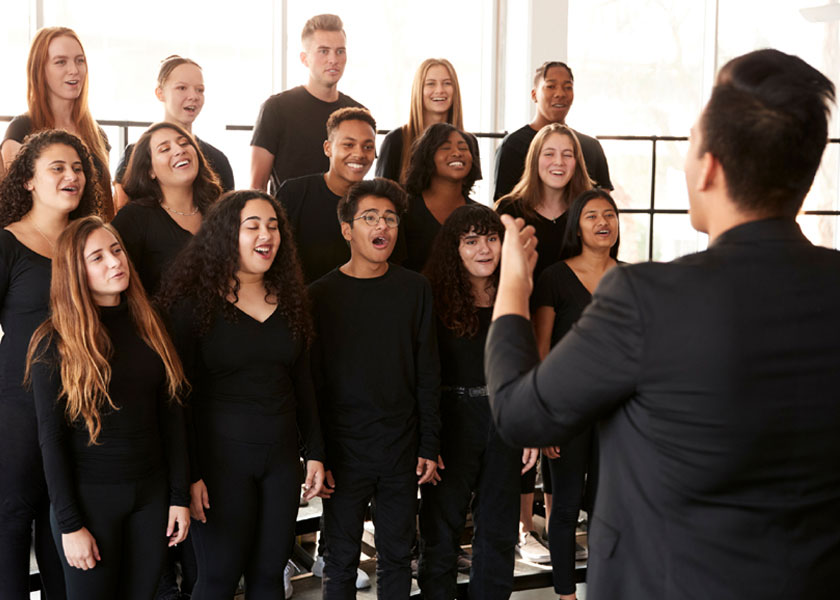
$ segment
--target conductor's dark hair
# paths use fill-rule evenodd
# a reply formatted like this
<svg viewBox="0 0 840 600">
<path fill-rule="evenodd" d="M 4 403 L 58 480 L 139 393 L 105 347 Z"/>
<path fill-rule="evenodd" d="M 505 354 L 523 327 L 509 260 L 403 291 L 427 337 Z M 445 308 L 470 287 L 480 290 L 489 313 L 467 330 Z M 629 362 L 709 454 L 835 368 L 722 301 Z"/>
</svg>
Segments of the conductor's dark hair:
<svg viewBox="0 0 840 600">
<path fill-rule="evenodd" d="M 613 208 L 618 216 L 619 210 L 613 198 L 607 190 L 600 188 L 594 188 L 580 194 L 573 200 L 567 213 L 568 218 L 562 242 L 559 260 L 564 260 L 581 254 L 583 250 L 580 232 L 580 218 L 586 206 L 591 200 L 599 198 L 606 200 Z M 615 259 L 618 253 L 620 242 L 620 229 L 617 233 L 616 241 L 610 250 L 609 255 Z"/>
<path fill-rule="evenodd" d="M 397 213 L 400 217 L 407 211 L 408 205 L 406 194 L 401 186 L 389 179 L 379 177 L 369 180 L 364 180 L 353 184 L 339 201 L 337 207 L 337 214 L 339 222 L 348 222 L 352 227 L 359 203 L 364 197 L 373 196 L 387 198 L 393 205 Z"/>
<path fill-rule="evenodd" d="M 828 139 L 828 121 L 831 103 L 835 100 L 835 88 L 831 81 L 800 58 L 772 49 L 753 51 L 731 60 L 720 70 L 709 101 L 699 121 L 702 138 L 700 154 L 708 152 L 721 163 L 731 200 L 742 210 L 763 217 L 794 217 L 799 210 L 812 184 Z"/>
<path fill-rule="evenodd" d="M 430 187 L 432 179 L 436 172 L 434 157 L 436 152 L 448 139 L 452 132 L 458 132 L 466 142 L 472 158 L 472 167 L 462 181 L 462 188 L 464 197 L 468 196 L 475 182 L 482 179 L 477 143 L 473 136 L 447 123 L 437 123 L 428 127 L 424 133 L 415 141 L 413 146 L 405 183 L 407 192 L 414 196 L 420 196 L 422 192 Z"/>
</svg>

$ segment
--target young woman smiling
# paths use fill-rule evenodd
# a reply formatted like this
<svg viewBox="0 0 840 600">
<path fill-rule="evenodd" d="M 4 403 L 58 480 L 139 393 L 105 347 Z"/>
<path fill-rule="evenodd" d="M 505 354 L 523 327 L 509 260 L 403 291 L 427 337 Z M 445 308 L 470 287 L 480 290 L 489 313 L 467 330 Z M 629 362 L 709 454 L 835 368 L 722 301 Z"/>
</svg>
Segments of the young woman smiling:
<svg viewBox="0 0 840 600">
<path fill-rule="evenodd" d="M 307 472 L 304 499 L 319 494 L 324 479 L 323 448 L 307 348 L 313 331 L 303 277 L 285 213 L 276 200 L 264 193 L 251 190 L 228 193 L 211 208 L 202 227 L 167 274 L 160 293 L 161 304 L 170 311 L 174 337 L 193 387 L 189 403 L 194 454 L 191 464 L 191 513 L 194 519 L 193 538 L 198 564 L 198 579 L 192 595 L 197 598 L 232 598 L 240 577 L 244 572 L 248 598 L 284 598 L 284 570 L 292 550 L 300 494 L 299 438 L 305 447 Z"/>
<path fill-rule="evenodd" d="M 144 286 L 150 295 L 156 292 L 163 274 L 178 253 L 200 228 L 203 216 L 222 191 L 217 176 L 208 166 L 204 156 L 189 133 L 174 123 L 162 122 L 151 126 L 139 139 L 135 145 L 124 181 L 124 188 L 131 200 L 115 217 L 114 224 L 124 240 L 126 250 L 134 263 Z"/>
<path fill-rule="evenodd" d="M 376 175 L 400 182 L 405 183 L 411 155 L 412 145 L 425 131 L 431 125 L 437 123 L 448 123 L 463 131 L 462 109 L 459 82 L 453 65 L 446 59 L 429 58 L 423 61 L 416 71 L 411 90 L 411 103 L 408 123 L 387 133 L 382 143 L 376 165 Z"/>
<path fill-rule="evenodd" d="M 87 217 L 71 223 L 58 239 L 50 292 L 50 317 L 33 334 L 27 357 L 26 379 L 32 381 L 40 442 L 51 503 L 51 520 L 56 546 L 61 549 L 68 598 L 150 600 L 155 593 L 167 547 L 183 542 L 189 529 L 186 440 L 183 415 L 177 398 L 186 383 L 179 359 L 159 317 L 150 306 L 114 229 L 97 217 Z"/>
<path fill-rule="evenodd" d="M 615 266 L 619 243 L 618 208 L 609 193 L 600 189 L 593 189 L 578 196 L 569 208 L 560 261 L 546 269 L 537 281 L 533 297 L 535 330 L 540 357 L 544 360 L 552 347 L 567 333 L 589 303 L 598 284 L 606 272 Z M 597 479 L 597 457 L 592 451 L 595 446 L 593 428 L 588 428 L 563 447 L 544 448 L 543 453 L 548 459 L 550 475 L 546 482 L 548 531 L 555 590 L 562 600 L 575 600 L 575 532 L 579 511 L 584 503 L 584 489 L 586 485 L 587 512 L 593 506 Z"/>
<path fill-rule="evenodd" d="M 428 128 L 418 140 L 413 149 L 405 186 L 409 196 L 409 209 L 404 218 L 400 236 L 404 239 L 406 257 L 402 265 L 416 271 L 422 270 L 430 253 L 434 239 L 444 222 L 456 208 L 474 202 L 468 196 L 475 182 L 481 178 L 480 164 L 476 159 L 477 146 L 473 137 L 447 123 L 436 123 Z M 402 249 L 398 248 L 399 255 Z"/>
<path fill-rule="evenodd" d="M 101 191 L 104 216 L 109 220 L 114 214 L 108 157 L 110 148 L 106 136 L 93 119 L 88 108 L 88 71 L 87 60 L 79 38 L 73 30 L 65 27 L 47 27 L 38 31 L 32 42 L 27 63 L 27 94 L 28 112 L 14 118 L 7 128 L 0 150 L 3 166 L 8 168 L 28 134 L 48 129 L 63 129 L 77 136 L 85 143 L 93 160 L 95 174 L 89 181 L 97 181 Z"/>
<path fill-rule="evenodd" d="M 164 112 L 163 121 L 175 124 L 191 134 L 193 123 L 202 110 L 205 99 L 205 86 L 201 67 L 194 60 L 176 55 L 172 55 L 163 60 L 160 67 L 155 94 L 158 100 L 163 104 Z M 225 154 L 210 144 L 194 136 L 196 143 L 207 160 L 209 166 L 217 175 L 224 192 L 234 189 L 234 178 L 230 164 Z M 115 174 L 115 200 L 118 210 L 128 202 L 129 198 L 123 187 L 125 173 L 135 145 L 130 144 L 126 147 Z"/>
<path fill-rule="evenodd" d="M 35 550 L 43 588 L 50 599 L 65 597 L 61 564 L 49 528 L 49 501 L 37 435 L 36 417 L 31 391 L 22 386 L 27 346 L 34 331 L 49 314 L 49 291 L 52 259 L 56 254 L 56 239 L 72 219 L 100 212 L 100 205 L 91 158 L 81 140 L 65 131 L 47 130 L 29 136 L 18 152 L 0 186 L 0 266 L 0 325 L 3 335 L 0 345 L 0 503 L 0 591 L 9 597 L 22 598 L 28 596 L 29 562 L 33 520 L 35 524 Z"/>
</svg>

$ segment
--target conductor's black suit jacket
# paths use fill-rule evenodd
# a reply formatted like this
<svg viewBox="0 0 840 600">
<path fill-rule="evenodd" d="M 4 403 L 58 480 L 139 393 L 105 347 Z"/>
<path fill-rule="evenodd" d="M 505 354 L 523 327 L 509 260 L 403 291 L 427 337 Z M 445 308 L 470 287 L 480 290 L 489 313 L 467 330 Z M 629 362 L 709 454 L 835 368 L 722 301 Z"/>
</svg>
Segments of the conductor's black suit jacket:
<svg viewBox="0 0 840 600">
<path fill-rule="evenodd" d="M 600 419 L 601 464 L 596 505 L 591 523 L 587 598 L 591 600 L 650 599 L 840 599 L 840 253 L 809 244 L 793 220 L 776 219 L 748 223 L 725 232 L 706 251 L 668 263 L 616 267 L 606 275 L 580 320 L 540 366 L 530 324 L 523 317 L 505 316 L 493 323 L 487 342 L 486 365 L 494 415 L 501 434 L 517 446 L 542 446 L 562 443 L 591 422 Z"/>
</svg>

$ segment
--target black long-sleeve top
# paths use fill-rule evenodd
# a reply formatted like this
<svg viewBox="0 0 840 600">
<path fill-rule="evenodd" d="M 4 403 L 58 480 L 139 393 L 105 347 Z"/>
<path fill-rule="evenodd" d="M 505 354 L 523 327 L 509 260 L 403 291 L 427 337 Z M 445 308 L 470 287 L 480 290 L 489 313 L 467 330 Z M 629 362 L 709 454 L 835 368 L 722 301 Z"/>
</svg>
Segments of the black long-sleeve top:
<svg viewBox="0 0 840 600">
<path fill-rule="evenodd" d="M 354 278 L 335 269 L 310 286 L 317 335 L 313 350 L 313 373 L 326 436 L 329 465 L 338 464 L 376 473 L 413 469 L 419 456 L 436 460 L 439 450 L 439 393 L 440 369 L 434 323 L 431 289 L 426 277 L 392 264 L 384 275 L 369 279 Z"/>
<path fill-rule="evenodd" d="M 401 263 L 403 267 L 419 272 L 423 270 L 432 250 L 433 245 L 442 225 L 427 207 L 422 195 L 409 197 L 408 210 L 402 218 L 400 226 L 400 238 L 394 251 L 395 255 L 404 254 L 405 258 Z M 469 198 L 464 198 L 465 204 L 475 204 L 475 201 Z M 401 260 L 396 255 L 392 260 Z"/>
<path fill-rule="evenodd" d="M 95 445 L 89 443 L 90 437 L 83 419 L 68 423 L 65 413 L 67 398 L 60 398 L 61 382 L 58 351 L 54 341 L 46 348 L 44 359 L 34 364 L 32 378 L 40 442 L 51 503 L 62 533 L 74 532 L 85 526 L 84 507 L 80 506 L 76 494 L 76 483 L 120 483 L 143 479 L 163 470 L 168 470 L 171 505 L 189 506 L 187 451 L 183 410 L 168 397 L 164 365 L 158 355 L 138 335 L 127 307 L 124 303 L 117 307 L 100 307 L 101 319 L 113 345 L 113 354 L 109 362 L 112 370 L 109 393 L 118 410 L 106 405 L 100 409 L 101 430 Z"/>
<path fill-rule="evenodd" d="M 447 387 L 479 387 L 485 385 L 484 360 L 484 347 L 492 316 L 492 307 L 478 307 L 479 329 L 473 337 L 461 337 L 456 335 L 454 331 L 445 326 L 441 320 L 437 318 L 437 330 L 441 369 L 441 385 Z"/>
<path fill-rule="evenodd" d="M 172 310 L 171 319 L 173 337 L 192 385 L 189 407 L 191 426 L 187 428 L 194 436 L 191 478 L 194 482 L 202 478 L 202 448 L 205 436 L 220 432 L 232 439 L 254 443 L 274 443 L 282 428 L 277 425 L 282 419 L 296 419 L 305 457 L 309 460 L 324 461 L 323 445 L 309 362 L 309 355 L 301 340 L 294 338 L 285 317 L 277 309 L 262 323 L 233 306 L 233 317 L 219 307 L 208 330 L 201 334 L 195 322 L 191 305 L 184 300 Z"/>
<path fill-rule="evenodd" d="M 178 254 L 192 238 L 192 233 L 184 229 L 173 220 L 163 207 L 158 204 L 149 207 L 135 202 L 130 202 L 117 213 L 112 222 L 122 237 L 127 253 L 136 268 L 147 294 L 151 296 L 157 292 L 163 275 Z"/>
</svg>

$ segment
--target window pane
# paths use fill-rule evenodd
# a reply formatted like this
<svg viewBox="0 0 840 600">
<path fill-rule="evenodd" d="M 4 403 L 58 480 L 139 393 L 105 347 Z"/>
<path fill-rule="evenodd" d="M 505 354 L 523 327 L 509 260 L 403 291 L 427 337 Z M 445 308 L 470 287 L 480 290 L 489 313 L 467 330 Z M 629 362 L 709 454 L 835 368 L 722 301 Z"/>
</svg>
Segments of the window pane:
<svg viewBox="0 0 840 600">
<path fill-rule="evenodd" d="M 691 225 L 689 216 L 681 214 L 676 215 L 666 214 L 662 214 L 654 216 L 654 236 L 653 261 L 669 261 L 679 257 L 705 249 L 708 241 L 707 236 L 694 230 Z"/>
<path fill-rule="evenodd" d="M 620 244 L 618 258 L 622 261 L 630 263 L 646 262 L 648 260 L 650 227 L 650 218 L 648 214 L 637 214 L 621 213 L 620 218 Z"/>
<path fill-rule="evenodd" d="M 620 209 L 628 208 L 641 209 L 646 209 L 650 207 L 651 159 L 651 141 L 601 140 L 601 144 L 608 159 L 611 179 L 615 188 L 613 196 Z"/>
</svg>

